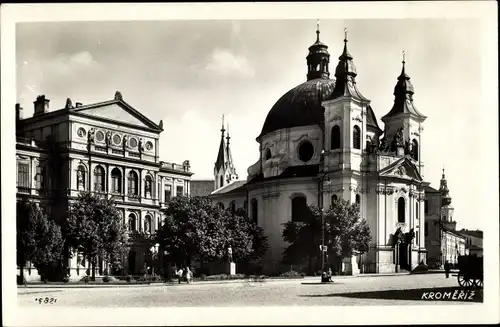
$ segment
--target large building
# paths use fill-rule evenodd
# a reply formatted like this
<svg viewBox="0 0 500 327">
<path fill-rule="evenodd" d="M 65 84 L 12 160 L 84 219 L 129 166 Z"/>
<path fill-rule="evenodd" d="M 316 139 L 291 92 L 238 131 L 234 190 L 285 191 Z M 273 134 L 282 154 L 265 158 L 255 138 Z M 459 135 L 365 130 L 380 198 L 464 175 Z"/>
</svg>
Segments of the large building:
<svg viewBox="0 0 500 327">
<path fill-rule="evenodd" d="M 426 194 L 425 207 L 425 225 L 424 229 L 425 237 L 425 245 L 428 252 L 427 257 L 427 265 L 431 268 L 443 268 L 446 261 L 453 265 L 458 264 L 458 256 L 466 254 L 466 242 L 465 238 L 456 228 L 457 223 L 454 218 L 454 209 L 451 204 L 452 200 L 449 191 L 445 174 L 443 170 L 439 191 L 427 185 L 425 190 Z"/>
<path fill-rule="evenodd" d="M 411 269 L 426 259 L 425 236 L 423 232 L 425 188 L 428 184 L 423 179 L 424 160 L 421 149 L 424 138 L 423 126 L 426 116 L 417 110 L 414 101 L 414 90 L 404 62 L 394 90 L 394 105 L 382 119 L 385 124 L 383 131 L 379 126 L 369 99 L 363 95 L 356 81 L 357 72 L 352 56 L 348 50 L 347 32 L 343 49 L 334 72 L 335 79 L 330 78 L 328 46 L 320 41 L 318 28 L 316 42 L 309 47 L 309 53 L 306 59 L 307 81 L 285 93 L 270 110 L 258 138 L 260 155 L 256 163 L 249 168 L 247 180 L 231 181 L 221 177 L 231 173 L 216 165 L 216 190 L 210 195 L 213 201 L 223 207 L 244 207 L 252 219 L 262 226 L 269 240 L 270 248 L 265 259 L 265 271 L 272 272 L 290 269 L 281 265 L 282 254 L 287 245 L 282 238 L 282 225 L 288 221 L 301 221 L 304 217 L 303 212 L 308 204 L 327 208 L 335 199 L 342 198 L 359 204 L 362 217 L 366 218 L 371 229 L 372 239 L 369 252 L 346 260 L 347 273 L 368 272 L 393 272 L 398 269 Z"/>
<path fill-rule="evenodd" d="M 483 231 L 479 230 L 471 230 L 463 229 L 459 231 L 465 238 L 466 248 L 466 254 L 481 256 L 483 256 Z"/>
<path fill-rule="evenodd" d="M 191 175 L 189 160 L 179 164 L 163 162 L 159 159 L 160 135 L 163 129 L 163 122 L 155 123 L 143 115 L 124 101 L 120 92 L 116 92 L 113 100 L 90 104 L 73 103 L 69 98 L 64 108 L 57 110 L 51 110 L 48 99 L 40 95 L 34 103 L 34 116 L 23 119 L 21 106 L 16 104 L 17 162 L 17 199 L 27 198 L 39 204 L 49 216 L 59 222 L 66 217 L 68 208 L 81 191 L 89 191 L 113 199 L 127 228 L 131 248 L 122 273 L 137 274 L 145 265 L 151 265 L 152 256 L 150 236 L 155 233 L 162 217 L 160 210 L 171 197 L 179 195 L 189 195 Z M 78 278 L 84 275 L 89 263 L 77 253 L 70 261 L 71 278 Z M 97 274 L 105 268 L 100 261 Z M 30 275 L 31 269 L 26 275 Z"/>
</svg>

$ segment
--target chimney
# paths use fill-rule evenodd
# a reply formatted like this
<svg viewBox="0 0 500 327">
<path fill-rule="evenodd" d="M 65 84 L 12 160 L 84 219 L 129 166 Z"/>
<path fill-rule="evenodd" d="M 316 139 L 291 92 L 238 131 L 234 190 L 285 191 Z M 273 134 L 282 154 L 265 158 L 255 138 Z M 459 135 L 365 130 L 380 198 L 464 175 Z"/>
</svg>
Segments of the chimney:
<svg viewBox="0 0 500 327">
<path fill-rule="evenodd" d="M 15 107 L 16 109 L 16 122 L 22 119 L 23 119 L 23 115 L 22 112 L 23 108 L 21 107 L 19 103 L 17 103 Z"/>
<path fill-rule="evenodd" d="M 34 116 L 40 115 L 48 112 L 49 110 L 49 104 L 50 100 L 45 98 L 45 95 L 40 95 L 34 103 Z"/>
<path fill-rule="evenodd" d="M 82 103 L 81 102 L 77 102 L 75 103 L 76 107 L 81 107 L 82 105 Z"/>
</svg>

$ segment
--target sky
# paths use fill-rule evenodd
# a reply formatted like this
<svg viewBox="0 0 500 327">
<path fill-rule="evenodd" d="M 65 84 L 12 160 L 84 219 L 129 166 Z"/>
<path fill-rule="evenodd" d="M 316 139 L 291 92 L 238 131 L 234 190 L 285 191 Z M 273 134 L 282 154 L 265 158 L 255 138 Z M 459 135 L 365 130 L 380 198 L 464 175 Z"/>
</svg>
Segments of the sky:
<svg viewBox="0 0 500 327">
<path fill-rule="evenodd" d="M 18 23 L 16 37 L 17 102 L 21 104 L 25 118 L 33 115 L 33 103 L 37 95 L 44 94 L 49 99 L 52 110 L 63 108 L 66 98 L 86 104 L 113 99 L 115 91 L 120 90 L 125 101 L 155 122 L 163 121 L 164 130 L 160 139 L 160 157 L 163 161 L 180 163 L 190 159 L 194 179 L 211 179 L 220 141 L 221 115 L 229 125 L 234 163 L 241 179 L 246 179 L 248 167 L 258 160 L 258 144 L 255 139 L 259 134 L 267 114 L 277 100 L 290 89 L 306 81 L 308 47 L 315 42 L 316 19 L 285 20 L 202 20 Z M 348 30 L 348 47 L 358 71 L 357 83 L 360 90 L 369 100 L 383 130 L 383 123 L 379 120 L 392 108 L 394 87 L 401 70 L 402 50 L 406 52 L 406 71 L 415 87 L 414 102 L 419 111 L 428 117 L 424 124 L 422 147 L 425 180 L 437 189 L 444 166 L 459 228 L 482 229 L 485 223 L 475 216 L 475 209 L 485 197 L 479 191 L 482 182 L 476 178 L 476 162 L 469 159 L 480 157 L 482 130 L 477 99 L 482 97 L 480 21 L 472 19 L 322 19 L 320 23 L 321 41 L 329 46 L 331 72 L 333 72 L 343 48 L 344 28 Z"/>
</svg>

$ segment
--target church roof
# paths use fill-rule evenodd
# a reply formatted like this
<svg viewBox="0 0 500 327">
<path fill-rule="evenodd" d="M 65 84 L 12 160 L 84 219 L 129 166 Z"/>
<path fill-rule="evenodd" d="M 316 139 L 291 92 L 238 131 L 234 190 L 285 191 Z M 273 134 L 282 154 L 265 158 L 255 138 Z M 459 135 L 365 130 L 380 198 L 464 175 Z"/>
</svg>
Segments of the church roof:
<svg viewBox="0 0 500 327">
<path fill-rule="evenodd" d="M 236 193 L 244 190 L 244 186 L 248 182 L 244 180 L 237 180 L 235 181 L 230 182 L 232 183 L 227 184 L 220 188 L 212 192 L 210 195 L 216 195 L 232 193 Z"/>
<path fill-rule="evenodd" d="M 383 132 L 380 128 L 377 122 L 377 120 L 372 108 L 371 107 L 369 104 L 367 107 L 367 119 L 366 123 L 368 127 L 371 127 L 375 129 L 380 132 Z"/>
<path fill-rule="evenodd" d="M 438 190 L 430 186 L 425 186 L 424 189 L 425 193 L 441 193 Z"/>
<path fill-rule="evenodd" d="M 275 104 L 269 112 L 264 123 L 262 130 L 259 137 L 277 130 L 294 127 L 320 124 L 324 119 L 324 109 L 321 103 L 329 98 L 335 86 L 334 80 L 323 78 L 319 78 L 307 81 L 293 88 L 283 95 Z"/>
<path fill-rule="evenodd" d="M 264 178 L 262 173 L 256 176 L 256 177 L 249 181 L 249 184 L 254 183 L 260 182 L 266 180 L 272 180 L 288 178 L 309 177 L 316 177 L 319 173 L 319 165 L 303 165 L 297 166 L 287 167 L 280 175 L 267 178 Z"/>
</svg>

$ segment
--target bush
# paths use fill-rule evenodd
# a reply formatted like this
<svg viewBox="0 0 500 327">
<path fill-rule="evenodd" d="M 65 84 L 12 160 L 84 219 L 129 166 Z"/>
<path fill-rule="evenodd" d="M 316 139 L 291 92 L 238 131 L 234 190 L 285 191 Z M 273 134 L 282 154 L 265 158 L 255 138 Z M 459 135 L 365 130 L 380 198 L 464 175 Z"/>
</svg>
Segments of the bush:
<svg viewBox="0 0 500 327">
<path fill-rule="evenodd" d="M 105 275 L 102 279 L 102 281 L 106 283 L 110 281 L 110 277 L 106 275 L 106 277 Z"/>
<path fill-rule="evenodd" d="M 64 276 L 62 279 L 62 280 L 64 283 L 68 283 L 70 279 L 69 276 Z"/>
<path fill-rule="evenodd" d="M 288 271 L 279 275 L 279 277 L 290 278 L 302 278 L 306 275 L 303 273 L 301 273 L 291 270 L 289 271 Z"/>
<path fill-rule="evenodd" d="M 131 282 L 133 279 L 134 278 L 130 275 L 129 274 L 126 278 L 126 279 L 127 282 Z"/>
<path fill-rule="evenodd" d="M 80 281 L 87 283 L 90 281 L 90 276 L 84 276 Z"/>
<path fill-rule="evenodd" d="M 208 277 L 204 274 L 202 274 L 199 276 L 200 280 L 204 280 Z"/>
<path fill-rule="evenodd" d="M 17 275 L 17 285 L 26 285 L 27 282 L 25 277 L 23 275 L 22 280 L 20 275 Z"/>
</svg>

